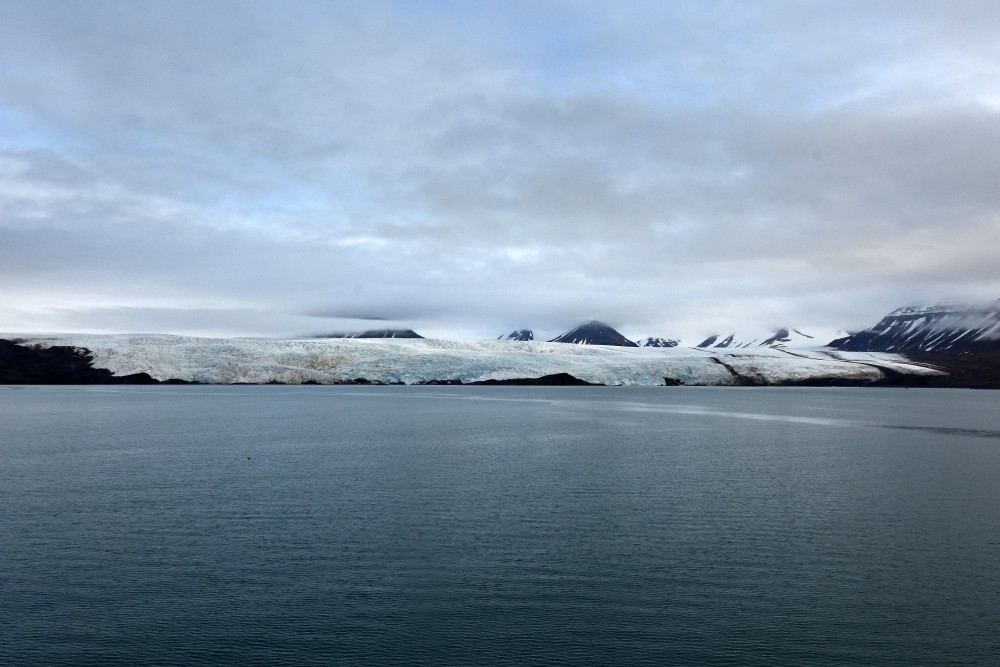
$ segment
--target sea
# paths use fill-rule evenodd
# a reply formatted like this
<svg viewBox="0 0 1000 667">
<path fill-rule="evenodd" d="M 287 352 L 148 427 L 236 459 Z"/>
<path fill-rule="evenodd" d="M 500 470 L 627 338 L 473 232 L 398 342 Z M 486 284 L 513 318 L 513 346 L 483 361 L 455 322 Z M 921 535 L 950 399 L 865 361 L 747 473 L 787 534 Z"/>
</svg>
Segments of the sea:
<svg viewBox="0 0 1000 667">
<path fill-rule="evenodd" d="M 868 388 L 312 386 L 0 386 L 0 665 L 1000 665 L 1000 391 Z"/>
</svg>

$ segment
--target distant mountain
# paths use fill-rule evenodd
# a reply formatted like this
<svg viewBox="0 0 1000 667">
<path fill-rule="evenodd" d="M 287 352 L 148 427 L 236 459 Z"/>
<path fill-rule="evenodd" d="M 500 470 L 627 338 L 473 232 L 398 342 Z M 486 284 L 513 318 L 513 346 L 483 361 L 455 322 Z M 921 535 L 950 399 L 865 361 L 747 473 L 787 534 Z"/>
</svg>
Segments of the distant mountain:
<svg viewBox="0 0 1000 667">
<path fill-rule="evenodd" d="M 334 333 L 317 336 L 313 338 L 395 338 L 422 339 L 424 337 L 409 329 L 378 329 L 374 330 L 369 330 L 358 333 Z"/>
<path fill-rule="evenodd" d="M 710 336 L 693 350 L 672 339 L 649 337 L 636 344 L 605 323 L 589 321 L 550 341 L 585 346 L 613 346 L 605 349 L 574 349 L 549 345 L 510 345 L 503 341 L 533 341 L 532 330 L 515 330 L 499 341 L 418 341 L 422 336 L 409 329 L 380 329 L 285 340 L 257 338 L 216 339 L 154 334 L 0 335 L 0 384 L 66 384 L 188 382 L 202 383 L 445 384 L 568 383 L 665 385 L 862 385 L 983 388 L 1000 389 L 1000 303 L 983 306 L 941 306 L 900 308 L 886 315 L 873 327 L 821 345 L 814 337 L 789 327 L 756 335 Z M 641 347 L 674 348 L 648 353 L 614 349 Z M 385 339 L 377 344 L 347 339 L 362 339 Z"/>
<path fill-rule="evenodd" d="M 604 345 L 624 347 L 638 347 L 638 344 L 626 338 L 620 333 L 608 325 L 597 321 L 590 321 L 580 325 L 550 341 L 550 342 L 567 343 L 585 345 Z"/>
<path fill-rule="evenodd" d="M 985 353 L 1000 353 L 1000 300 L 991 305 L 983 307 L 947 305 L 933 306 L 912 306 L 898 309 L 885 316 L 873 327 L 830 342 L 828 346 L 842 351 L 891 352 L 905 354 L 909 356 L 944 355 L 954 356 Z"/>
<path fill-rule="evenodd" d="M 638 347 L 645 347 L 668 348 L 679 346 L 678 345 L 680 341 L 676 339 L 670 339 L 658 337 L 648 337 L 638 341 Z"/>
<path fill-rule="evenodd" d="M 763 347 L 782 348 L 795 345 L 816 345 L 817 341 L 811 336 L 793 328 L 781 328 L 771 333 L 754 336 L 740 336 L 736 334 L 722 335 L 714 335 L 709 337 L 695 347 L 701 348 L 713 348 L 717 349 Z"/>
<path fill-rule="evenodd" d="M 534 335 L 532 330 L 526 329 L 521 329 L 510 332 L 507 336 L 500 335 L 497 340 L 522 341 L 530 341 L 534 340 Z"/>
</svg>

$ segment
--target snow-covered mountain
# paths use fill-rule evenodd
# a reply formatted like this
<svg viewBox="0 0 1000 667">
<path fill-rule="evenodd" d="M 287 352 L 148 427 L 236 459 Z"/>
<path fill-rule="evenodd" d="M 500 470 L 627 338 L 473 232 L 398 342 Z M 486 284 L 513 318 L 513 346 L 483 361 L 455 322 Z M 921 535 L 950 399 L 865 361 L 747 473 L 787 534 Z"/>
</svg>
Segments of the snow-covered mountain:
<svg viewBox="0 0 1000 667">
<path fill-rule="evenodd" d="M 680 346 L 675 339 L 652 337 L 633 342 L 605 323 L 589 321 L 548 342 L 534 341 L 533 331 L 521 328 L 496 341 L 469 342 L 425 339 L 412 330 L 387 329 L 292 340 L 253 338 L 216 339 L 166 335 L 0 334 L 0 383 L 118 383 L 166 381 L 213 383 L 378 383 L 382 384 L 531 382 L 547 384 L 571 382 L 611 385 L 733 385 L 850 384 L 877 382 L 896 385 L 1000 388 L 1000 302 L 980 307 L 943 306 L 899 308 L 871 328 L 822 345 L 815 336 L 790 327 L 752 335 L 711 336 L 695 347 Z"/>
<path fill-rule="evenodd" d="M 731 334 L 710 336 L 695 347 L 701 348 L 728 349 L 747 349 L 757 347 L 783 348 L 792 347 L 814 347 L 818 344 L 814 336 L 802 332 L 793 328 L 781 328 L 774 331 L 748 335 Z"/>
<path fill-rule="evenodd" d="M 568 343 L 582 345 L 603 345 L 625 347 L 638 347 L 637 343 L 627 339 L 619 332 L 608 325 L 598 321 L 588 321 L 548 342 L 561 343 Z"/>
<path fill-rule="evenodd" d="M 596 344 L 622 346 L 654 347 L 663 348 L 676 347 L 680 342 L 679 340 L 660 337 L 650 337 L 644 338 L 634 343 L 609 326 L 596 321 L 592 321 L 580 325 L 569 332 L 564 334 L 549 342 L 563 342 L 579 344 Z M 529 329 L 518 329 L 506 335 L 499 336 L 496 340 L 519 341 L 534 341 L 534 332 Z"/>
<path fill-rule="evenodd" d="M 1000 352 L 1000 300 L 989 306 L 963 306 L 949 305 L 904 307 L 893 311 L 884 317 L 873 327 L 830 342 L 829 347 L 846 351 L 869 351 L 924 355 L 964 355 L 987 352 Z"/>
<path fill-rule="evenodd" d="M 530 341 L 534 340 L 534 334 L 532 330 L 528 329 L 519 329 L 514 331 L 513 331 L 505 336 L 499 336 L 496 340 L 521 341 Z"/>
<path fill-rule="evenodd" d="M 659 337 L 648 337 L 637 341 L 639 347 L 671 348 L 679 345 L 680 341 L 676 339 L 671 339 Z"/>
</svg>

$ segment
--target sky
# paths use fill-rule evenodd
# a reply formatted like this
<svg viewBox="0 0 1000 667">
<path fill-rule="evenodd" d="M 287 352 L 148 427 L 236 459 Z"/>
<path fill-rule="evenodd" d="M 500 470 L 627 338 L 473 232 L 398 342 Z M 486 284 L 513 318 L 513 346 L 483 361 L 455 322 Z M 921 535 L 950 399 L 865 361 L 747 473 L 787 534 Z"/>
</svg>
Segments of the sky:
<svg viewBox="0 0 1000 667">
<path fill-rule="evenodd" d="M 611 2 L 536 0 L 274 1 L 0 0 L 0 332 L 149 332 L 203 335 L 301 336 L 375 328 L 408 327 L 435 338 L 493 338 L 520 327 L 549 339 L 585 320 L 601 319 L 631 337 L 664 336 L 690 341 L 710 334 L 790 326 L 818 334 L 869 327 L 892 308 L 911 304 L 996 301 L 1000 293 L 1000 4 L 993 0 L 694 0 Z"/>
</svg>

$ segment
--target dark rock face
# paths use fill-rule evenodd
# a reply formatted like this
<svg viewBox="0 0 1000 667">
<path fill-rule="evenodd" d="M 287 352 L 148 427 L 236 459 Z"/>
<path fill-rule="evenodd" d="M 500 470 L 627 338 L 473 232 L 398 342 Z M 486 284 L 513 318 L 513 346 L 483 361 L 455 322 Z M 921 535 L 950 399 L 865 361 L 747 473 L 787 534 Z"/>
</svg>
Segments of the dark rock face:
<svg viewBox="0 0 1000 667">
<path fill-rule="evenodd" d="M 369 330 L 358 333 L 334 333 L 317 336 L 314 338 L 364 338 L 368 339 L 375 338 L 395 338 L 420 339 L 425 338 L 412 330 L 408 329 L 386 329 L 382 330 Z"/>
<path fill-rule="evenodd" d="M 567 373 L 559 373 L 533 378 L 521 378 L 502 380 L 490 380 L 478 381 L 470 383 L 474 385 L 515 385 L 538 386 L 595 386 L 594 383 L 587 382 L 572 375 Z"/>
<path fill-rule="evenodd" d="M 498 340 L 523 341 L 530 341 L 534 340 L 534 335 L 532 330 L 526 329 L 520 329 L 512 332 L 505 336 L 498 337 Z"/>
<path fill-rule="evenodd" d="M 680 341 L 676 339 L 671 339 L 659 337 L 648 337 L 637 342 L 640 347 L 645 347 L 666 348 L 677 347 Z"/>
<path fill-rule="evenodd" d="M 871 328 L 830 342 L 827 346 L 844 351 L 891 352 L 920 357 L 945 355 L 950 356 L 993 354 L 1000 353 L 1000 302 L 990 307 L 972 308 L 955 306 L 911 307 L 897 309 L 886 316 Z"/>
<path fill-rule="evenodd" d="M 637 343 L 629 340 L 620 333 L 608 325 L 597 321 L 591 321 L 580 325 L 572 330 L 557 337 L 548 342 L 566 343 L 588 345 L 604 345 L 628 347 L 638 347 Z"/>
<path fill-rule="evenodd" d="M 92 367 L 93 357 L 89 350 L 66 346 L 45 347 L 21 345 L 16 341 L 0 340 L 0 384 L 158 384 L 157 380 L 145 373 L 122 376 L 115 376 L 108 369 L 100 369 Z"/>
<path fill-rule="evenodd" d="M 921 386 L 944 387 L 955 387 L 981 389 L 1000 389 L 1000 351 L 985 351 L 983 352 L 966 352 L 958 355 L 925 353 L 906 355 L 912 358 L 936 367 L 947 372 L 948 376 L 935 376 L 924 381 Z M 901 378 L 899 383 L 902 384 L 910 378 Z"/>
</svg>

